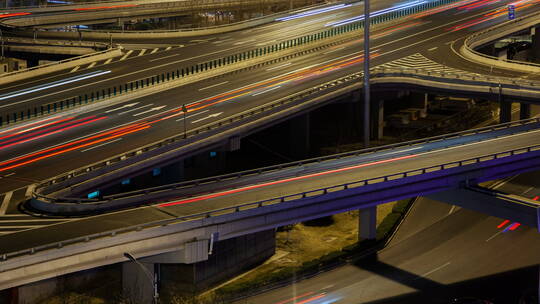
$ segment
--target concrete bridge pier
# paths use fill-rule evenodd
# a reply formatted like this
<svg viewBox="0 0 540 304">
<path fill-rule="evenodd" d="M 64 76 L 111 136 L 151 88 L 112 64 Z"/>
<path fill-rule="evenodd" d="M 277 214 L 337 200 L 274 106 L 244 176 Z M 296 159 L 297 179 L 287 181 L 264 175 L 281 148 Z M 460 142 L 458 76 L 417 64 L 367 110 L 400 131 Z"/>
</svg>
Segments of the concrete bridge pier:
<svg viewBox="0 0 540 304">
<path fill-rule="evenodd" d="M 499 118 L 499 122 L 502 123 L 510 122 L 512 120 L 511 116 L 512 112 L 512 102 L 501 99 L 499 103 L 500 107 Z"/>
<path fill-rule="evenodd" d="M 295 159 L 301 159 L 309 157 L 311 147 L 310 142 L 310 137 L 311 117 L 310 113 L 306 113 L 292 119 L 290 123 L 289 142 L 290 152 L 291 156 Z"/>
<path fill-rule="evenodd" d="M 370 126 L 371 130 L 370 131 L 371 140 L 379 140 L 383 138 L 384 132 L 384 100 L 380 99 L 372 99 L 370 107 L 370 121 L 371 119 Z"/>
<path fill-rule="evenodd" d="M 536 26 L 531 28 L 532 46 L 531 45 L 532 58 L 535 63 L 540 63 L 540 24 Z"/>
<path fill-rule="evenodd" d="M 525 103 L 520 103 L 520 120 L 531 118 L 531 104 Z"/>
<path fill-rule="evenodd" d="M 156 284 L 159 297 L 166 295 L 179 294 L 188 295 L 208 288 L 233 277 L 263 262 L 275 253 L 275 230 L 272 229 L 219 241 L 219 233 L 213 233 L 209 239 L 197 239 L 184 244 L 182 249 L 175 251 L 138 259 L 137 262 L 127 261 L 122 264 L 122 285 L 124 297 L 135 300 L 134 303 L 149 304 L 153 302 L 154 290 L 154 284 Z"/>
<path fill-rule="evenodd" d="M 359 240 L 368 239 L 376 239 L 376 230 L 377 218 L 376 220 L 377 212 L 377 206 L 373 206 L 365 208 L 359 210 Z"/>
</svg>

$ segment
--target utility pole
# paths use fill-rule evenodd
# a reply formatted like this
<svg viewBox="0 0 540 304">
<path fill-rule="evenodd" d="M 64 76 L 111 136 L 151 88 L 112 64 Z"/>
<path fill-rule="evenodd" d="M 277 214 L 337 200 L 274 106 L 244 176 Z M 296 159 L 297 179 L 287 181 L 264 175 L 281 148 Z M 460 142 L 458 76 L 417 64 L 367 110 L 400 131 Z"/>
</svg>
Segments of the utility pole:
<svg viewBox="0 0 540 304">
<path fill-rule="evenodd" d="M 363 119 L 363 128 L 364 146 L 366 149 L 369 145 L 370 135 L 370 85 L 369 87 L 370 79 L 370 45 L 369 41 L 370 37 L 369 33 L 370 31 L 370 15 L 369 0 L 364 0 L 364 96 Z"/>
<path fill-rule="evenodd" d="M 4 42 L 1 28 L 0 30 L 0 34 L 1 50 L 1 55 L 0 59 L 4 59 Z"/>
</svg>

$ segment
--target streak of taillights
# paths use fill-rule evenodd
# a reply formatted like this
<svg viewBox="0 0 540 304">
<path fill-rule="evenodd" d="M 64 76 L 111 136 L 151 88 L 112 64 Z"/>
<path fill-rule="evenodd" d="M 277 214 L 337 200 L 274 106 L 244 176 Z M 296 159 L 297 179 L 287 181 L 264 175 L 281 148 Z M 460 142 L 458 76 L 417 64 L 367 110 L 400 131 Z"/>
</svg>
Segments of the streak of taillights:
<svg viewBox="0 0 540 304">
<path fill-rule="evenodd" d="M 450 31 L 456 31 L 464 29 L 484 22 L 489 21 L 494 19 L 508 14 L 507 7 L 502 9 L 498 9 L 484 15 L 476 19 L 466 22 L 462 24 L 451 27 L 446 30 Z M 540 0 L 526 0 L 522 1 L 515 2 L 515 12 L 526 8 L 536 3 L 540 3 Z"/>
<path fill-rule="evenodd" d="M 303 300 L 300 301 L 295 303 L 296 304 L 306 304 L 313 301 L 320 299 L 326 296 L 325 294 L 319 294 L 319 295 Z"/>
<path fill-rule="evenodd" d="M 113 135 L 106 137 L 90 142 L 85 143 L 80 145 L 71 147 L 63 150 L 48 154 L 32 159 L 6 167 L 0 168 L 0 172 L 12 169 L 48 158 L 62 154 L 72 151 L 90 146 L 96 144 L 100 143 L 116 138 L 132 133 L 146 129 L 151 127 L 147 125 L 139 128 L 134 129 L 123 132 L 113 134 Z"/>
<path fill-rule="evenodd" d="M 30 15 L 32 13 L 26 12 L 21 12 L 19 13 L 10 13 L 0 14 L 0 18 L 4 18 L 20 16 Z"/>
<path fill-rule="evenodd" d="M 509 223 L 511 221 L 507 220 L 505 220 L 496 227 L 499 229 L 503 227 Z"/>
<path fill-rule="evenodd" d="M 95 116 L 91 116 L 86 118 L 55 126 L 51 128 L 28 134 L 18 138 L 13 138 L 0 145 L 0 150 L 19 144 L 25 143 L 31 141 L 62 132 L 67 130 L 89 124 L 100 120 L 106 117 L 95 118 Z M 48 131 L 48 133 L 44 133 Z"/>
<path fill-rule="evenodd" d="M 183 199 L 178 201 L 159 204 L 158 207 L 165 207 L 182 204 L 190 203 L 224 196 L 260 188 L 302 180 L 317 177 L 323 176 L 331 174 L 343 172 L 361 168 L 403 160 L 413 158 L 419 156 L 416 154 L 411 154 L 413 155 L 408 155 L 391 159 L 382 160 L 369 163 L 365 163 L 353 166 L 321 172 L 300 176 L 279 180 L 260 184 L 243 187 L 235 189 L 192 198 Z"/>
<path fill-rule="evenodd" d="M 33 130 L 46 127 L 73 119 L 75 117 L 69 117 L 67 118 L 62 118 L 60 119 L 56 118 L 52 118 L 42 121 L 34 123 L 4 131 L 0 132 L 0 134 L 3 134 L 10 133 L 12 134 L 5 135 L 1 137 L 0 136 L 0 140 L 21 134 L 32 131 Z M 55 119 L 59 119 L 55 121 L 54 122 Z M 48 122 L 51 121 L 53 122 Z"/>
<path fill-rule="evenodd" d="M 43 150 L 26 155 L 22 156 L 0 163 L 0 167 L 19 161 L 57 150 L 91 140 L 104 136 L 109 135 L 113 135 L 122 132 L 127 131 L 138 128 L 142 126 L 148 126 L 145 124 L 134 124 L 132 125 L 112 130 L 85 138 L 64 144 L 53 147 Z"/>
<path fill-rule="evenodd" d="M 313 292 L 307 292 L 307 293 L 285 300 L 275 303 L 273 304 L 286 304 L 290 302 L 292 302 L 298 299 L 306 297 L 311 295 L 315 293 Z"/>
</svg>

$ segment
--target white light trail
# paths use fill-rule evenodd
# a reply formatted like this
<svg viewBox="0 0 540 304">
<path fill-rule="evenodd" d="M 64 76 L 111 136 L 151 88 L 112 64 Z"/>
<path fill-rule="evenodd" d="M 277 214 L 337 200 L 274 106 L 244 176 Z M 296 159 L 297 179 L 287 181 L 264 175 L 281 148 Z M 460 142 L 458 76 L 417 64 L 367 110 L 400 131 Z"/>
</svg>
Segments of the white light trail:
<svg viewBox="0 0 540 304">
<path fill-rule="evenodd" d="M 44 90 L 75 82 L 95 77 L 107 74 L 111 72 L 110 70 L 106 71 L 95 71 L 90 73 L 72 77 L 62 80 L 56 81 L 46 84 L 40 85 L 26 89 L 21 90 L 6 94 L 0 95 L 0 100 L 3 100 L 24 95 Z"/>
</svg>

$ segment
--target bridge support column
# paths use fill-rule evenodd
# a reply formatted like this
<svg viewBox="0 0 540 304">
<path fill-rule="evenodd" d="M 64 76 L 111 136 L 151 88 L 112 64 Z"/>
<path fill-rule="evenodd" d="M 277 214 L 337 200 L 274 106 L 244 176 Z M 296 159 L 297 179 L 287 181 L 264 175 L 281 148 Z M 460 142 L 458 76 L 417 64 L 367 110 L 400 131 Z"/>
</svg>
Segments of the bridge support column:
<svg viewBox="0 0 540 304">
<path fill-rule="evenodd" d="M 520 120 L 531 118 L 531 104 L 524 103 L 520 103 Z"/>
<path fill-rule="evenodd" d="M 376 239 L 376 224 L 377 206 L 372 207 L 365 208 L 359 210 L 359 240 L 366 239 Z"/>
<path fill-rule="evenodd" d="M 290 151 L 291 155 L 294 159 L 301 159 L 309 157 L 310 147 L 310 114 L 306 113 L 298 117 L 293 118 L 290 123 L 289 142 Z"/>
<path fill-rule="evenodd" d="M 272 229 L 220 241 L 217 241 L 218 236 L 214 237 L 215 241 L 210 245 L 210 240 L 206 240 L 206 259 L 200 261 L 189 263 L 185 261 L 172 259 L 163 260 L 160 269 L 160 294 L 170 293 L 169 292 L 190 294 L 207 288 L 236 276 L 245 271 L 262 263 L 269 258 L 275 253 L 275 230 Z"/>
<path fill-rule="evenodd" d="M 383 135 L 384 123 L 384 100 L 380 99 L 373 99 L 371 103 L 370 109 L 371 119 L 370 118 L 371 126 L 370 135 L 372 140 L 378 140 L 382 139 Z"/>
<path fill-rule="evenodd" d="M 502 100 L 499 103 L 500 107 L 499 120 L 500 123 L 504 123 L 509 122 L 511 121 L 512 103 L 508 101 Z"/>
<path fill-rule="evenodd" d="M 540 63 L 540 26 L 536 26 L 531 29 L 532 44 L 531 48 L 532 54 L 532 58 L 535 63 Z"/>
</svg>

